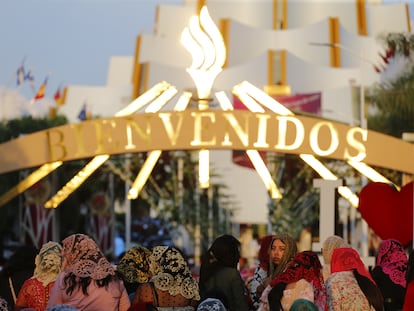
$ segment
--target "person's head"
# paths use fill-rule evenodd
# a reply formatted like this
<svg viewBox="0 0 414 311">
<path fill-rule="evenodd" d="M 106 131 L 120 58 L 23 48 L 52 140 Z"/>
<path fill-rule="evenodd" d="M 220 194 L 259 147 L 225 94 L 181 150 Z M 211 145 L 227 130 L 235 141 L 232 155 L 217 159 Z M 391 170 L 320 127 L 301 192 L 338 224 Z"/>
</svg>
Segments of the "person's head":
<svg viewBox="0 0 414 311">
<path fill-rule="evenodd" d="M 218 237 L 215 239 L 208 251 L 209 255 L 223 265 L 223 266 L 236 268 L 239 262 L 240 258 L 240 241 L 233 236 L 227 234 Z"/>
<path fill-rule="evenodd" d="M 173 296 L 180 294 L 188 299 L 199 300 L 200 298 L 198 285 L 192 275 L 185 259 L 180 251 L 174 247 L 168 246 L 156 246 L 151 250 L 150 261 L 150 272 L 152 276 L 150 280 L 159 290 L 166 291 Z"/>
<path fill-rule="evenodd" d="M 316 305 L 311 301 L 306 299 L 296 299 L 291 306 L 289 310 L 290 311 L 318 311 L 318 309 Z"/>
<path fill-rule="evenodd" d="M 226 307 L 223 304 L 219 299 L 213 298 L 207 298 L 201 302 L 198 306 L 196 310 L 199 311 L 227 311 Z"/>
<path fill-rule="evenodd" d="M 123 256 L 117 266 L 117 270 L 122 276 L 125 281 L 131 283 L 144 283 L 149 281 L 150 277 L 150 263 L 149 259 L 151 254 L 151 251 L 145 247 L 141 246 L 134 246 L 129 249 Z"/>
<path fill-rule="evenodd" d="M 2 270 L 1 273 L 9 276 L 13 275 L 16 271 L 29 271 L 29 269 L 33 273 L 35 266 L 35 259 L 38 253 L 38 249 L 33 246 L 24 245 L 17 248 L 7 261 Z"/>
<path fill-rule="evenodd" d="M 334 250 L 332 255 L 331 262 L 331 273 L 334 274 L 338 272 L 348 271 L 352 271 L 356 279 L 359 286 L 371 305 L 377 310 L 383 310 L 383 298 L 381 292 L 372 278 L 370 274 L 365 265 L 361 259 L 359 253 L 353 248 L 348 247 L 346 248 L 338 248 Z"/>
<path fill-rule="evenodd" d="M 274 235 L 272 240 L 270 244 L 269 254 L 270 276 L 273 279 L 277 275 L 284 270 L 286 266 L 291 259 L 297 252 L 297 247 L 296 242 L 289 234 L 285 233 L 279 233 Z"/>
<path fill-rule="evenodd" d="M 381 242 L 379 247 L 378 254 L 376 260 L 376 266 L 380 267 L 384 274 L 388 275 L 391 281 L 395 284 L 405 287 L 406 282 L 407 260 L 408 260 L 404 248 L 401 243 L 397 240 L 393 239 L 386 239 Z"/>
<path fill-rule="evenodd" d="M 91 279 L 100 287 L 107 286 L 115 275 L 115 270 L 99 248 L 93 239 L 86 235 L 82 234 L 73 234 L 62 240 L 62 270 L 66 274 L 65 278 L 66 290 L 71 295 L 76 286 L 81 286 L 85 296 Z"/>
<path fill-rule="evenodd" d="M 331 261 L 331 274 L 338 272 L 347 271 L 358 271 L 359 275 L 364 275 L 367 277 L 375 284 L 368 271 L 365 265 L 362 261 L 358 252 L 354 249 L 350 247 L 343 248 L 338 248 L 334 249 L 332 254 Z"/>
<path fill-rule="evenodd" d="M 61 258 L 62 248 L 60 244 L 56 242 L 46 242 L 42 247 L 38 255 L 36 256 L 35 261 L 36 267 L 34 271 L 34 277 L 41 281 L 45 286 L 51 282 L 56 280 L 57 276 L 61 270 Z"/>
<path fill-rule="evenodd" d="M 325 239 L 322 246 L 322 255 L 325 264 L 330 264 L 333 250 L 337 248 L 349 247 L 349 246 L 343 238 L 339 236 L 333 235 Z"/>
</svg>

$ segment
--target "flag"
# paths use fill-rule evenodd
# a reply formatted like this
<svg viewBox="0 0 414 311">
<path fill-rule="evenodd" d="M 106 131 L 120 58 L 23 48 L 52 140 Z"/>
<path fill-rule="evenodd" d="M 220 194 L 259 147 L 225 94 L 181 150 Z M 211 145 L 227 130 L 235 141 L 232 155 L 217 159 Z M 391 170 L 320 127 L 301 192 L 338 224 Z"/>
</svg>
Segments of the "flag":
<svg viewBox="0 0 414 311">
<path fill-rule="evenodd" d="M 17 82 L 16 80 L 17 86 L 18 86 L 24 83 L 25 79 L 25 75 L 24 64 L 21 64 L 18 68 L 16 73 L 17 75 Z"/>
<path fill-rule="evenodd" d="M 34 77 L 31 69 L 28 70 L 30 71 L 26 72 L 28 73 L 24 75 L 24 80 L 33 81 L 34 81 Z"/>
<path fill-rule="evenodd" d="M 84 103 L 81 110 L 78 115 L 78 119 L 81 121 L 83 121 L 87 119 L 87 107 L 86 103 Z"/>
<path fill-rule="evenodd" d="M 34 81 L 34 77 L 33 73 L 31 69 L 29 69 L 29 71 L 25 74 L 24 79 L 25 81 L 29 81 L 30 83 L 31 88 L 33 89 L 35 88 Z"/>
<path fill-rule="evenodd" d="M 59 86 L 54 95 L 54 99 L 58 107 L 64 105 L 66 97 L 67 89 L 66 87 L 61 90 L 61 86 L 60 88 Z"/>
<path fill-rule="evenodd" d="M 46 77 L 44 81 L 39 88 L 34 98 L 34 100 L 38 100 L 43 98 L 45 96 L 47 81 L 48 81 L 48 77 Z"/>
</svg>

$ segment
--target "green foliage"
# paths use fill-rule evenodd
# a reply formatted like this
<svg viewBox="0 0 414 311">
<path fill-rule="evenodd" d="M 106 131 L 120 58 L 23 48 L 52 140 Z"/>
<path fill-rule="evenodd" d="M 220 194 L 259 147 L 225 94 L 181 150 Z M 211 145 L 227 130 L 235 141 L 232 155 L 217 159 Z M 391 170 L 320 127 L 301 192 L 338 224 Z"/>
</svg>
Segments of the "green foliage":
<svg viewBox="0 0 414 311">
<path fill-rule="evenodd" d="M 410 33 L 387 33 L 379 36 L 379 40 L 383 43 L 385 48 L 387 52 L 387 56 L 394 57 L 392 56 L 398 55 L 408 57 L 413 54 L 412 53 L 414 49 L 414 34 Z"/>
<path fill-rule="evenodd" d="M 319 216 L 319 194 L 313 186 L 313 179 L 317 177 L 311 168 L 304 164 L 297 156 L 291 155 L 278 155 L 279 162 L 276 169 L 276 183 L 282 188 L 283 196 L 280 200 L 270 202 L 269 207 L 271 212 L 272 224 L 274 232 L 287 232 L 296 239 L 305 225 L 313 226 L 318 222 Z"/>
<path fill-rule="evenodd" d="M 403 132 L 414 132 L 414 68 L 411 68 L 411 70 L 398 77 L 394 80 L 390 82 L 376 85 L 371 90 L 370 96 L 368 98 L 374 112 L 369 115 L 368 122 L 368 127 L 373 130 L 381 132 L 401 139 Z"/>
<path fill-rule="evenodd" d="M 404 132 L 414 132 L 414 56 L 413 52 L 414 48 L 414 34 L 398 33 L 388 33 L 379 38 L 382 42 L 386 51 L 385 57 L 392 67 L 392 61 L 397 58 L 403 58 L 406 64 L 404 70 L 397 76 L 391 80 L 374 85 L 370 90 L 367 100 L 371 108 L 368 118 L 368 128 L 377 131 L 400 138 Z"/>
<path fill-rule="evenodd" d="M 28 134 L 43 130 L 57 126 L 67 124 L 67 118 L 60 115 L 53 118 L 34 118 L 30 116 L 25 116 L 19 119 L 12 119 L 1 123 L 0 128 L 0 142 L 5 142 L 17 138 L 22 135 Z"/>
<path fill-rule="evenodd" d="M 30 116 L 26 116 L 19 119 L 13 119 L 0 123 L 0 143 L 3 143 L 19 137 L 19 136 L 43 130 L 53 127 L 66 124 L 68 120 L 63 116 L 57 116 L 51 119 L 47 118 L 33 118 Z M 16 197 L 0 208 L 1 208 L 2 217 L 0 217 L 0 235 L 3 237 L 7 237 L 15 239 L 19 236 L 20 232 L 14 232 L 14 226 L 18 216 L 19 208 L 18 209 L 20 197 Z M 28 173 L 32 170 L 27 170 L 24 172 L 12 172 L 0 175 L 0 194 L 4 194 L 12 188 L 17 185 L 23 176 L 22 173 Z"/>
</svg>

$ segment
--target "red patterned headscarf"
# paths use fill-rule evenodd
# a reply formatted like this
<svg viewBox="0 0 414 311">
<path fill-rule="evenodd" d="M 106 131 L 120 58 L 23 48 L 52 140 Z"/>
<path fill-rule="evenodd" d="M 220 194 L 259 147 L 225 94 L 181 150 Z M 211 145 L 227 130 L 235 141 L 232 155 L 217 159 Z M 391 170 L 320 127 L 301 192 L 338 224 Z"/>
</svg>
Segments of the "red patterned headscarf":
<svg viewBox="0 0 414 311">
<path fill-rule="evenodd" d="M 359 254 L 355 249 L 351 248 L 338 248 L 334 249 L 331 260 L 331 273 L 356 270 L 359 274 L 364 276 L 368 278 L 375 284 L 376 284 L 372 278 L 365 265 L 362 261 Z"/>
<path fill-rule="evenodd" d="M 383 272 L 388 275 L 392 282 L 396 284 L 400 285 L 405 288 L 406 284 L 405 276 L 407 269 L 407 265 L 408 259 L 404 249 L 401 243 L 394 239 L 388 239 L 382 241 L 379 248 L 378 255 L 376 261 L 376 265 L 381 267 Z"/>
<path fill-rule="evenodd" d="M 101 280 L 110 275 L 115 275 L 115 269 L 106 258 L 93 239 L 83 234 L 73 234 L 63 240 L 62 244 L 63 246 L 62 256 L 63 260 L 63 270 L 67 273 L 72 273 L 76 276 L 82 278 L 89 277 L 94 280 Z"/>
<path fill-rule="evenodd" d="M 296 282 L 303 279 L 311 283 L 314 289 L 314 296 L 315 304 L 323 310 L 327 309 L 326 300 L 326 294 L 323 276 L 322 275 L 322 265 L 316 253 L 312 251 L 302 251 L 304 252 L 297 253 L 289 263 L 285 270 L 269 283 L 273 287 L 280 283 L 288 284 Z"/>
</svg>

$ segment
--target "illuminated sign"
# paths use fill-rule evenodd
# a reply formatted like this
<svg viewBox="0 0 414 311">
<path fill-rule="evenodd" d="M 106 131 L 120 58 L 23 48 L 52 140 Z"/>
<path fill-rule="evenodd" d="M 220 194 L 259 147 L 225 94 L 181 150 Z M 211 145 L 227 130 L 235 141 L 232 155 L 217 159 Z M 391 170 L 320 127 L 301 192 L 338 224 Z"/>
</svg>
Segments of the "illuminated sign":
<svg viewBox="0 0 414 311">
<path fill-rule="evenodd" d="M 368 164 L 388 168 L 407 173 L 414 173 L 414 167 L 412 163 L 414 146 L 399 139 L 357 127 L 351 127 L 341 123 L 301 116 L 282 116 L 272 113 L 254 113 L 247 111 L 186 110 L 186 111 L 137 114 L 129 116 L 93 120 L 57 127 L 32 134 L 1 144 L 0 173 L 38 166 L 55 161 L 68 161 L 91 157 L 101 154 L 116 154 L 142 152 L 159 150 L 238 149 L 247 149 L 296 154 L 311 154 L 318 156 L 343 160 L 363 161 Z"/>
</svg>

